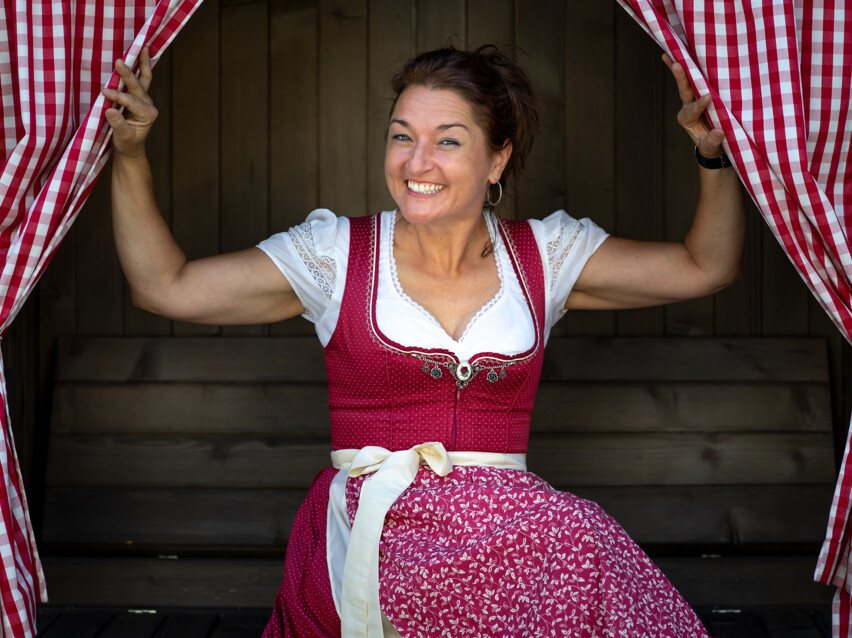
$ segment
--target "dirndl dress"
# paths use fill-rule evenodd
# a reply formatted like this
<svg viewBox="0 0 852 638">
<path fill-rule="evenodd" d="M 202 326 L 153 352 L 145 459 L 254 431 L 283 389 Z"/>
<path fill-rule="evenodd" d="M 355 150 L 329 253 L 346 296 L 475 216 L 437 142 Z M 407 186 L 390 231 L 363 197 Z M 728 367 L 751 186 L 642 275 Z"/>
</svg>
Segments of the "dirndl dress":
<svg viewBox="0 0 852 638">
<path fill-rule="evenodd" d="M 403 638 L 460 637 L 703 637 L 708 636 L 694 611 L 626 532 L 596 504 L 555 488 L 524 468 L 531 416 L 548 331 L 543 254 L 529 223 L 491 219 L 495 249 L 505 250 L 513 270 L 500 276 L 515 277 L 526 303 L 534 334 L 530 347 L 510 355 L 497 351 L 475 353 L 464 358 L 444 348 L 421 348 L 397 342 L 383 330 L 377 316 L 382 216 L 349 219 L 349 246 L 345 285 L 334 329 L 324 348 L 329 385 L 332 448 L 338 465 L 319 473 L 294 521 L 285 557 L 284 576 L 264 638 L 381 636 L 378 607 Z"/>
</svg>

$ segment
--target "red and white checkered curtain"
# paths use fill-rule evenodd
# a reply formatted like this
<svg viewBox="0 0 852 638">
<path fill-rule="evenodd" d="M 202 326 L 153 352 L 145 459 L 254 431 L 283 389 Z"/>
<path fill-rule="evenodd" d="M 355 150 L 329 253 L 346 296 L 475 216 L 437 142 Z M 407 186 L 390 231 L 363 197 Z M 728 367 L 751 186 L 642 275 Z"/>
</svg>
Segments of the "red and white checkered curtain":
<svg viewBox="0 0 852 638">
<path fill-rule="evenodd" d="M 725 131 L 727 152 L 765 220 L 806 283 L 847 340 L 852 340 L 850 225 L 844 214 L 852 212 L 852 182 L 848 160 L 852 135 L 852 8 L 843 0 L 618 0 L 622 6 L 688 73 L 698 94 L 711 93 L 713 100 L 708 117 Z M 852 587 L 848 533 L 852 471 L 848 441 L 832 507 L 826 538 L 814 579 L 838 587 L 833 606 L 834 636 L 850 636 L 850 594 Z"/>
<path fill-rule="evenodd" d="M 46 267 L 91 190 L 109 154 L 108 133 L 104 112 L 109 106 L 99 92 L 103 84 L 118 88 L 118 76 L 113 73 L 114 60 L 122 57 L 132 68 L 142 47 L 148 45 L 155 62 L 202 0 L 4 0 L 0 15 L 0 105 L 3 121 L 2 170 L 0 181 L 0 334 L 8 327 Z M 46 589 L 30 522 L 6 407 L 0 409 L 3 437 L 0 447 L 0 589 L 2 598 L 0 635 L 10 637 L 32 636 L 35 631 L 35 600 L 46 601 Z M 5 381 L 0 360 L 0 398 L 6 406 Z"/>
</svg>

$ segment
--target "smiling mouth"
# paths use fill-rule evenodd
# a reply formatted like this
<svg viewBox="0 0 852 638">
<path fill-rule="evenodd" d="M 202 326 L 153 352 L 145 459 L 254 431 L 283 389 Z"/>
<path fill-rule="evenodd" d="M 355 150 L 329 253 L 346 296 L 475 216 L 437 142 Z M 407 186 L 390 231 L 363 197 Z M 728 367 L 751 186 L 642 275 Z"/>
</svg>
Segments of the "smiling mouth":
<svg viewBox="0 0 852 638">
<path fill-rule="evenodd" d="M 416 182 L 408 179 L 406 182 L 408 189 L 415 193 L 425 195 L 430 194 L 434 194 L 446 188 L 446 185 Z"/>
</svg>

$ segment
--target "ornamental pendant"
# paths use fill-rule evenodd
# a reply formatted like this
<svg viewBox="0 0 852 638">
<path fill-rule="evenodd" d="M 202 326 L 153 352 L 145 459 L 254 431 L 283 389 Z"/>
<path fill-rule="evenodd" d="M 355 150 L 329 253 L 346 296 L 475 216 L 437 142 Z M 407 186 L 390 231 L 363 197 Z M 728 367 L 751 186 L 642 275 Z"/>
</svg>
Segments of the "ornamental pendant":
<svg viewBox="0 0 852 638">
<path fill-rule="evenodd" d="M 468 381 L 471 377 L 473 373 L 473 369 L 470 363 L 466 361 L 462 361 L 456 366 L 455 375 L 458 380 L 463 382 Z"/>
</svg>

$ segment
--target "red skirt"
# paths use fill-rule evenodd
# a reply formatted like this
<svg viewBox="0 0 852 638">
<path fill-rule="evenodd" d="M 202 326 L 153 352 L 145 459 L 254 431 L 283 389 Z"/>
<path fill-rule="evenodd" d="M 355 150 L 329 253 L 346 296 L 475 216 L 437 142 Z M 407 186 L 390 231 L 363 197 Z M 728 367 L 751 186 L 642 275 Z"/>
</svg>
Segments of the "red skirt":
<svg viewBox="0 0 852 638">
<path fill-rule="evenodd" d="M 708 636 L 693 610 L 625 531 L 596 504 L 555 489 L 535 475 L 525 471 L 486 467 L 456 467 L 444 478 L 422 466 L 412 484 L 388 511 L 379 547 L 379 594 L 382 610 L 404 638 L 461 637 L 566 636 L 588 638 L 605 636 L 682 638 Z M 326 556 L 326 532 L 329 486 L 337 470 L 330 467 L 319 474 L 295 520 L 286 555 L 284 579 L 264 638 L 340 637 L 340 621 L 333 603 Z M 346 494 L 349 519 L 353 522 L 364 477 L 348 480 Z"/>
</svg>

